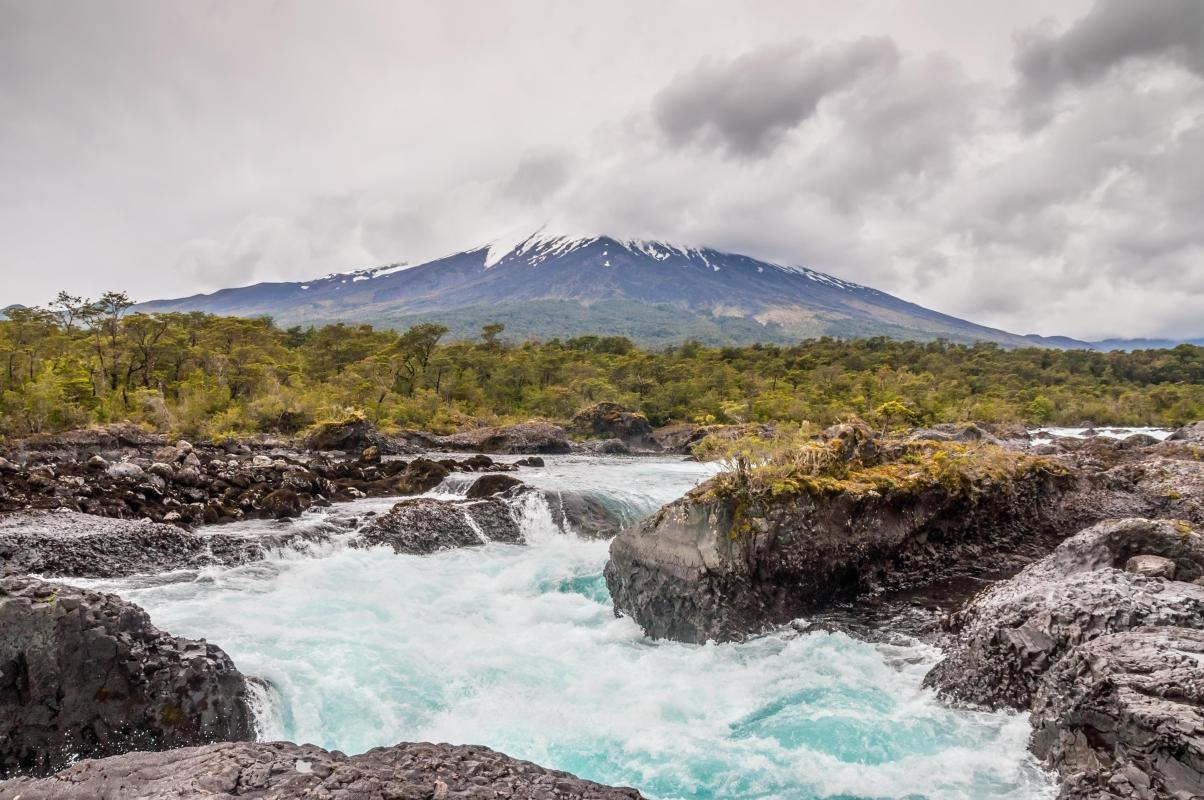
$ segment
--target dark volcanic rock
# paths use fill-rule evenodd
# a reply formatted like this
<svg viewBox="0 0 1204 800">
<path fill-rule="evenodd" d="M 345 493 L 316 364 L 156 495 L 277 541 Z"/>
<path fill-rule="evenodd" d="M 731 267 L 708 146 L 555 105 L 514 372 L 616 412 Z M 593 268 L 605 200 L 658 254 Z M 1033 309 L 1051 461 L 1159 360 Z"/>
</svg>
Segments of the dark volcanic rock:
<svg viewBox="0 0 1204 800">
<path fill-rule="evenodd" d="M 396 479 L 394 485 L 398 494 L 419 494 L 429 491 L 439 485 L 450 473 L 448 467 L 438 462 L 423 458 L 413 460 Z"/>
<path fill-rule="evenodd" d="M 1033 705 L 1031 750 L 1058 771 L 1064 783 L 1060 797 L 1065 800 L 1191 798 L 1204 796 L 1204 657 L 1204 632 L 1176 627 L 1147 627 L 1101 636 L 1076 648 L 1052 667 L 1043 680 Z"/>
<path fill-rule="evenodd" d="M 794 490 L 747 495 L 722 490 L 723 483 L 712 481 L 623 532 L 613 541 L 605 575 L 617 611 L 631 615 L 650 636 L 692 642 L 733 639 L 867 593 L 921 586 L 936 580 L 1003 569 L 1048 551 L 1061 523 L 1056 504 L 1073 479 L 1053 465 L 1025 457 L 1009 458 L 996 448 L 981 455 L 987 463 L 1004 462 L 1003 474 L 986 473 L 951 486 L 936 478 L 928 478 L 902 461 L 888 465 L 898 481 L 878 490 L 872 483 L 817 481 Z M 830 446 L 836 456 L 849 452 L 867 453 L 877 447 L 854 433 L 835 432 Z"/>
<path fill-rule="evenodd" d="M 111 462 L 164 444 L 166 440 L 162 435 L 151 433 L 131 423 L 116 423 L 106 426 L 81 429 L 51 434 L 39 434 L 20 440 L 7 455 L 18 463 L 56 461 L 83 461 L 93 455 L 98 455 Z"/>
<path fill-rule="evenodd" d="M 492 498 L 468 501 L 449 501 L 430 498 L 413 498 L 399 502 L 387 513 L 374 518 L 351 542 L 353 547 L 391 546 L 396 553 L 425 554 L 453 548 L 479 546 L 490 540 L 517 544 L 523 542 L 522 533 L 508 505 L 500 499 Z"/>
<path fill-rule="evenodd" d="M 475 429 L 437 438 L 437 445 L 442 449 L 498 454 L 563 454 L 571 451 L 563 429 L 546 421 L 534 420 L 529 422 L 506 426 Z"/>
<path fill-rule="evenodd" d="M 571 420 L 569 431 L 575 435 L 589 438 L 616 439 L 633 451 L 658 451 L 662 449 L 653 436 L 653 429 L 644 415 L 613 402 L 599 402 L 579 412 Z"/>
<path fill-rule="evenodd" d="M 260 502 L 260 509 L 266 514 L 277 519 L 281 519 L 300 516 L 305 507 L 297 492 L 289 488 L 282 488 L 271 492 L 262 498 Z"/>
<path fill-rule="evenodd" d="M 373 423 L 361 417 L 356 417 L 340 422 L 330 422 L 319 425 L 305 440 L 305 446 L 309 449 L 319 451 L 339 451 L 359 453 L 367 448 L 378 444 L 379 436 Z"/>
<path fill-rule="evenodd" d="M 1190 582 L 1204 576 L 1204 538 L 1182 522 L 1130 519 L 1102 522 L 1066 540 L 1048 556 L 1009 580 L 993 585 L 951 618 L 958 637 L 948 654 L 927 676 L 925 681 L 953 700 L 991 707 L 1028 708 L 1044 674 L 1074 647 L 1103 635 L 1142 626 L 1204 627 L 1204 587 Z M 1156 555 L 1174 561 L 1177 581 L 1146 577 L 1124 570 L 1133 556 Z"/>
<path fill-rule="evenodd" d="M 77 757 L 99 757 L 137 750 L 160 750 L 219 741 L 251 739 L 254 733 L 245 682 L 225 653 L 213 645 L 170 636 L 154 627 L 144 611 L 118 597 L 28 578 L 0 578 L 0 744 L 0 775 L 51 773 Z"/>
<path fill-rule="evenodd" d="M 301 548 L 312 542 L 327 541 L 330 532 L 311 528 L 302 530 L 284 529 L 261 535 L 247 535 L 217 531 L 192 532 L 170 525 L 138 521 L 114 519 L 65 510 L 0 513 L 0 575 L 33 574 L 64 577 L 110 578 L 216 565 L 233 566 L 263 559 L 272 551 Z"/>
<path fill-rule="evenodd" d="M 616 536 L 624 525 L 626 521 L 621 514 L 592 495 L 577 491 L 565 491 L 543 490 L 554 523 L 563 531 L 572 533 L 583 538 L 594 539 L 607 539 Z"/>
<path fill-rule="evenodd" d="M 510 798 L 529 800 L 639 800 L 642 796 L 634 789 L 608 787 L 509 757 L 485 747 L 419 743 L 404 743 L 351 757 L 310 745 L 275 742 L 271 743 L 221 743 L 160 753 L 135 753 L 76 764 L 54 776 L 39 780 L 16 780 L 0 784 L 0 800 L 198 800 L 206 797 L 266 800 L 334 800 L 434 800 Z"/>
<path fill-rule="evenodd" d="M 508 475 L 495 473 L 484 475 L 477 479 L 468 490 L 466 496 L 470 499 L 477 499 L 498 494 L 514 487 L 523 485 L 523 481 Z"/>
</svg>

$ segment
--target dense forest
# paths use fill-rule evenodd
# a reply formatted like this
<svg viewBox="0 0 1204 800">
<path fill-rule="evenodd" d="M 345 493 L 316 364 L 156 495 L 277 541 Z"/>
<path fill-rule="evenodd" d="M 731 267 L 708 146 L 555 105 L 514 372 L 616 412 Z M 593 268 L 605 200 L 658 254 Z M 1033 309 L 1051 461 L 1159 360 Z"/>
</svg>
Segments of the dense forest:
<svg viewBox="0 0 1204 800">
<path fill-rule="evenodd" d="M 1176 425 L 1204 418 L 1204 349 L 1186 345 L 1167 350 L 1105 353 L 1043 349 L 1008 350 L 991 344 L 914 343 L 878 338 L 845 341 L 825 338 L 788 346 L 769 344 L 715 348 L 687 342 L 655 351 L 641 350 L 623 337 L 587 336 L 510 345 L 501 338 L 503 324 L 488 324 L 473 341 L 448 341 L 444 327 L 427 322 L 399 332 L 355 324 L 281 329 L 270 321 L 189 313 L 147 314 L 134 312 L 126 295 L 113 292 L 91 302 L 62 293 L 46 308 L 12 308 L 0 325 L 0 435 L 14 436 L 126 419 L 184 435 L 216 438 L 254 432 L 295 433 L 315 423 L 361 413 L 385 427 L 413 427 L 445 432 L 462 426 L 533 418 L 565 419 L 590 403 L 609 399 L 640 409 L 656 424 L 672 421 L 743 422 L 783 420 L 824 424 L 854 414 L 888 423 L 919 424 L 957 420 Z"/>
</svg>

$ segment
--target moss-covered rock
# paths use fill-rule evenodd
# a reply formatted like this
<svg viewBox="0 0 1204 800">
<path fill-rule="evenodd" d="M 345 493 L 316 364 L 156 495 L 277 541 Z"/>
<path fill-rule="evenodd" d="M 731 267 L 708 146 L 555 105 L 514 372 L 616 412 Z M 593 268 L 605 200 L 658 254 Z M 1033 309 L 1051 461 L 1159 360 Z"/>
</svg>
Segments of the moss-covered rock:
<svg viewBox="0 0 1204 800">
<path fill-rule="evenodd" d="M 1075 481 L 1069 471 L 1054 462 L 987 445 L 952 442 L 875 440 L 855 426 L 825 433 L 811 450 L 756 466 L 744 466 L 718 476 L 615 538 L 605 575 L 618 612 L 629 614 L 653 637 L 695 642 L 732 639 L 866 593 L 920 586 L 938 579 L 1010 567 L 1049 550 L 1063 525 L 1058 502 Z"/>
</svg>

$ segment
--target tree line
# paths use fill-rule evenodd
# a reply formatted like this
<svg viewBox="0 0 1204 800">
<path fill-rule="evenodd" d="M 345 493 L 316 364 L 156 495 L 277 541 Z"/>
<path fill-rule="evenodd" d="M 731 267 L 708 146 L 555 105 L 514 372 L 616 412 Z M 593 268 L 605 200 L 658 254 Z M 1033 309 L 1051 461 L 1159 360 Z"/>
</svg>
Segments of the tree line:
<svg viewBox="0 0 1204 800">
<path fill-rule="evenodd" d="M 140 314 L 124 293 L 108 293 L 94 301 L 63 293 L 44 308 L 11 308 L 0 322 L 0 435 L 14 436 L 126 419 L 188 436 L 217 438 L 253 433 L 296 433 L 313 424 L 360 413 L 384 427 L 413 427 L 445 432 L 473 423 L 497 423 L 539 417 L 565 420 L 587 404 L 609 399 L 643 411 L 654 424 L 681 421 L 729 423 L 781 421 L 826 424 L 853 414 L 888 424 L 971 420 L 1060 424 L 1177 425 L 1204 418 L 1204 349 L 1186 345 L 1167 350 L 1101 352 L 896 341 L 880 337 L 854 340 L 818 339 L 794 345 L 757 344 L 738 347 L 709 347 L 690 341 L 656 350 L 639 349 L 623 336 L 587 336 L 517 344 L 504 342 L 502 324 L 488 324 L 473 341 L 447 341 L 445 327 L 428 322 L 400 331 L 350 324 L 281 328 L 266 318 L 237 318 L 199 313 Z"/>
</svg>

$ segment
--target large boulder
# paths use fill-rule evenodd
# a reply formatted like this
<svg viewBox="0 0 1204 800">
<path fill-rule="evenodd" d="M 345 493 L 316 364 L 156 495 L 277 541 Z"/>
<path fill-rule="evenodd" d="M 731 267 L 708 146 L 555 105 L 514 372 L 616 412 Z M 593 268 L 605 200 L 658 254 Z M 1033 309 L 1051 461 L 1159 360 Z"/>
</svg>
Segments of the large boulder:
<svg viewBox="0 0 1204 800">
<path fill-rule="evenodd" d="M 466 496 L 470 499 L 478 499 L 502 493 L 515 487 L 523 485 L 522 481 L 512 476 L 500 473 L 492 473 L 481 476 L 469 487 Z"/>
<path fill-rule="evenodd" d="M 1061 525 L 1056 503 L 1073 480 L 1056 464 L 993 447 L 919 442 L 888 448 L 893 460 L 860 462 L 855 455 L 887 452 L 853 430 L 834 431 L 830 443 L 814 457 L 831 465 L 819 474 L 781 470 L 744 476 L 738 472 L 717 477 L 615 537 L 605 573 L 616 611 L 631 615 L 650 636 L 692 642 L 735 639 L 828 606 L 877 591 L 922 586 L 935 580 L 1004 568 L 1048 550 Z"/>
<path fill-rule="evenodd" d="M 653 429 L 646 417 L 641 413 L 612 402 L 600 402 L 581 410 L 572 418 L 569 428 L 570 433 L 586 438 L 617 439 L 633 451 L 658 451 L 662 449 L 653 436 Z"/>
<path fill-rule="evenodd" d="M 566 490 L 542 490 L 554 523 L 560 530 L 587 539 L 609 539 L 618 534 L 628 520 L 624 519 L 623 514 L 597 497 L 586 492 Z"/>
<path fill-rule="evenodd" d="M 345 420 L 328 422 L 317 425 L 305 439 L 304 444 L 308 449 L 320 451 L 339 451 L 359 453 L 371 446 L 378 446 L 381 439 L 373 424 L 361 416 L 354 416 Z"/>
<path fill-rule="evenodd" d="M 388 513 L 372 519 L 351 541 L 352 547 L 390 546 L 396 553 L 427 554 L 443 550 L 482 545 L 492 541 L 521 544 L 523 537 L 517 521 L 506 503 L 496 498 L 466 501 L 425 498 L 410 498 L 397 503 Z"/>
<path fill-rule="evenodd" d="M 1204 538 L 1185 523 L 1165 520 L 1127 519 L 1102 522 L 1066 540 L 1047 556 L 1009 580 L 993 585 L 951 618 L 957 638 L 947 655 L 925 678 L 946 697 L 961 702 L 991 707 L 1029 708 L 1044 674 L 1073 648 L 1100 636 L 1141 626 L 1204 627 L 1204 587 L 1191 582 L 1204 577 Z M 1127 569 L 1136 557 L 1158 556 L 1174 563 L 1177 581 L 1148 577 Z"/>
<path fill-rule="evenodd" d="M 448 436 L 438 437 L 436 441 L 441 449 L 497 454 L 563 454 L 571 451 L 563 428 L 541 420 L 534 420 L 513 425 L 472 429 Z"/>
<path fill-rule="evenodd" d="M 1074 648 L 1045 674 L 1035 699 L 1031 720 L 1034 727 L 1031 750 L 1059 773 L 1063 782 L 1061 800 L 1109 798 L 1159 799 L 1204 797 L 1204 649 L 1204 631 L 1174 627 L 1143 627 L 1124 632 L 1107 634 Z"/>
<path fill-rule="evenodd" d="M 1179 442 L 1197 445 L 1204 445 L 1204 421 L 1197 421 L 1197 422 L 1186 425 L 1176 430 L 1168 437 L 1168 441 Z"/>
<path fill-rule="evenodd" d="M 409 463 L 403 472 L 394 479 L 394 487 L 398 494 L 422 494 L 438 486 L 450 473 L 448 467 L 441 463 L 424 458 L 418 458 Z"/>
<path fill-rule="evenodd" d="M 268 743 L 223 743 L 159 753 L 137 753 L 78 763 L 49 778 L 15 780 L 0 784 L 0 800 L 190 800 L 205 797 L 257 800 L 311 800 L 317 798 L 345 798 L 349 800 L 451 800 L 455 798 L 543 798 L 547 800 L 640 800 L 641 794 L 634 789 L 608 787 L 504 755 L 485 747 L 419 743 L 404 743 L 351 756 L 310 745 L 276 742 Z"/>
<path fill-rule="evenodd" d="M 302 548 L 310 543 L 328 540 L 330 532 L 312 526 L 302 529 L 284 529 L 257 536 L 234 533 L 189 531 L 170 525 L 141 521 L 108 518 L 64 510 L 8 513 L 0 515 L 0 576 L 32 574 L 63 577 L 110 578 L 216 565 L 235 566 L 263 559 L 273 551 Z"/>
<path fill-rule="evenodd" d="M 0 748 L 0 775 L 52 773 L 77 758 L 101 757 L 136 750 L 161 750 L 220 741 L 248 740 L 254 737 L 252 713 L 247 703 L 247 683 L 224 652 L 212 644 L 173 637 L 153 627 L 145 611 L 113 595 L 27 578 L 0 578 Z"/>
</svg>

